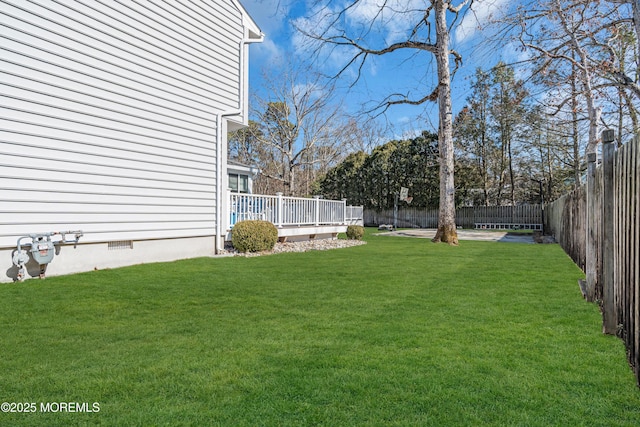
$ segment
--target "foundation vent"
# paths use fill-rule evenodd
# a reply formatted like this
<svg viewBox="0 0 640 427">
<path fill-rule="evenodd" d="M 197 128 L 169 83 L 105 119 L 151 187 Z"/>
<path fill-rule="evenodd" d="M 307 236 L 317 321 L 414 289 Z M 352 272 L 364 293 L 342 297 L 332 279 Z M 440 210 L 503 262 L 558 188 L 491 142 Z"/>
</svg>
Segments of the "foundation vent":
<svg viewBox="0 0 640 427">
<path fill-rule="evenodd" d="M 128 240 L 124 241 L 114 241 L 108 242 L 108 250 L 118 250 L 133 249 L 133 241 L 131 240 Z"/>
</svg>

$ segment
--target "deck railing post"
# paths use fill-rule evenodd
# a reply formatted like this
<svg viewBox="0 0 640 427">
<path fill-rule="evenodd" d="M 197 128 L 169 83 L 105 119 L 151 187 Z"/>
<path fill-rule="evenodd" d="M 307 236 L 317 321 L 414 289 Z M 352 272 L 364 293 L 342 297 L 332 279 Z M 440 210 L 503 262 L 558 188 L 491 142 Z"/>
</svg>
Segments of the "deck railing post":
<svg viewBox="0 0 640 427">
<path fill-rule="evenodd" d="M 352 215 L 347 215 L 347 199 L 345 198 L 342 199 L 343 207 L 343 213 L 342 224 L 347 224 L 347 219 Z"/>
<path fill-rule="evenodd" d="M 277 192 L 276 195 L 276 227 L 281 228 L 282 228 L 283 218 L 283 193 L 281 192 Z"/>
<path fill-rule="evenodd" d="M 315 226 L 319 226 L 320 220 L 320 197 L 319 195 L 315 195 L 314 197 L 313 195 L 314 203 L 314 220 Z"/>
<path fill-rule="evenodd" d="M 615 213 L 614 174 L 614 160 L 616 147 L 613 143 L 615 139 L 615 134 L 613 130 L 606 130 L 602 131 L 603 151 L 603 195 L 602 232 L 603 240 L 602 251 L 603 285 L 602 289 L 603 293 L 603 333 L 608 334 L 615 335 L 617 331 L 617 316 L 615 302 L 615 281 L 616 277 L 615 270 L 615 232 L 614 217 Z"/>
<path fill-rule="evenodd" d="M 232 195 L 231 191 L 227 190 L 227 205 L 229 208 L 229 213 L 226 217 L 225 221 L 227 222 L 225 230 L 229 230 L 234 224 L 233 218 L 234 210 L 232 199 Z M 220 216 L 223 217 L 223 215 Z"/>
</svg>

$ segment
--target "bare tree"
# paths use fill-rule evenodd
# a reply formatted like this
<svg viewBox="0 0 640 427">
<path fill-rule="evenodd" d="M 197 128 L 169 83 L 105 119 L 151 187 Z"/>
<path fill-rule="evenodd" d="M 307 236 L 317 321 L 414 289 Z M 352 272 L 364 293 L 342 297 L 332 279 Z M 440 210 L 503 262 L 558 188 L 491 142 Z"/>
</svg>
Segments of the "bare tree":
<svg viewBox="0 0 640 427">
<path fill-rule="evenodd" d="M 262 187 L 271 191 L 281 191 L 286 194 L 299 196 L 308 195 L 310 184 L 318 175 L 342 159 L 345 153 L 342 143 L 346 140 L 343 115 L 340 105 L 333 102 L 333 86 L 322 85 L 320 76 L 294 69 L 293 71 L 266 78 L 266 91 L 264 96 L 256 95 L 251 107 L 257 125 L 247 129 L 253 132 L 252 139 L 259 147 L 258 165 L 261 169 L 260 180 L 273 183 Z"/>
<path fill-rule="evenodd" d="M 535 66 L 533 73 L 538 75 L 537 80 L 555 91 L 555 99 L 548 97 L 553 114 L 573 115 L 575 124 L 578 119 L 578 112 L 586 114 L 588 125 L 588 138 L 584 154 L 596 152 L 599 135 L 598 126 L 616 116 L 619 129 L 628 124 L 628 119 L 623 117 L 625 109 L 635 131 L 637 127 L 636 107 L 634 103 L 640 95 L 640 88 L 637 84 L 638 78 L 638 51 L 637 40 L 638 20 L 630 16 L 638 14 L 638 0 L 613 0 L 605 1 L 571 0 L 548 0 L 540 2 L 530 2 L 526 8 L 522 7 L 512 23 L 518 22 L 520 26 L 519 38 L 522 45 L 532 53 Z M 574 126 L 574 146 L 577 147 L 577 126 Z M 578 167 L 574 171 L 577 178 Z"/>
<path fill-rule="evenodd" d="M 346 142 L 345 147 L 348 151 L 353 152 L 361 151 L 367 153 L 371 152 L 372 149 L 385 142 L 384 137 L 385 135 L 384 130 L 376 121 L 351 117 L 349 117 L 345 129 Z"/>
<path fill-rule="evenodd" d="M 320 42 L 320 46 L 328 45 L 334 48 L 344 48 L 350 53 L 350 57 L 334 77 L 342 76 L 355 67 L 356 73 L 354 84 L 360 78 L 363 68 L 369 58 L 404 50 L 429 53 L 435 58 L 437 74 L 437 82 L 432 91 L 418 98 L 412 98 L 407 94 L 391 94 L 379 103 L 375 109 L 381 114 L 392 106 L 400 104 L 419 105 L 429 101 L 438 103 L 439 116 L 438 141 L 440 160 L 440 196 L 438 230 L 433 242 L 446 242 L 453 245 L 458 245 L 455 217 L 454 155 L 452 118 L 451 77 L 461 60 L 460 55 L 450 48 L 450 23 L 455 26 L 457 15 L 473 0 L 430 0 L 415 6 L 417 2 L 407 2 L 384 0 L 376 5 L 376 10 L 369 23 L 356 30 L 346 24 L 346 16 L 358 7 L 363 5 L 364 0 L 353 0 L 344 7 L 334 12 L 324 8 L 322 19 L 315 19 L 323 24 L 304 28 L 298 24 L 298 30 L 312 40 Z M 384 38 L 374 36 L 377 26 L 390 17 L 395 20 L 400 16 L 405 19 L 412 19 L 414 23 L 406 38 L 399 42 L 390 42 Z M 452 56 L 456 67 L 452 70 L 450 61 Z M 447 21 L 449 14 L 453 15 L 451 21 Z"/>
<path fill-rule="evenodd" d="M 636 66 L 636 74 L 635 78 L 630 77 L 624 68 L 624 60 L 622 57 L 622 61 L 618 61 L 619 66 L 611 72 L 619 85 L 628 89 L 635 94 L 635 96 L 640 97 L 640 86 L 638 83 L 638 78 L 637 73 L 640 68 L 640 52 L 637 51 L 637 44 L 640 39 L 640 0 L 610 0 L 608 1 L 615 4 L 630 5 L 631 7 L 631 16 L 624 19 L 620 19 L 614 24 L 619 24 L 625 21 L 632 23 L 635 34 L 636 46 L 635 58 Z M 612 56 L 615 57 L 615 52 L 611 51 Z"/>
<path fill-rule="evenodd" d="M 523 46 L 537 53 L 540 65 L 539 72 L 547 73 L 555 67 L 571 66 L 581 86 L 580 91 L 586 102 L 589 125 L 589 137 L 585 154 L 596 152 L 596 148 L 599 141 L 598 128 L 602 111 L 601 106 L 597 104 L 594 86 L 594 69 L 597 65 L 594 61 L 588 49 L 590 38 L 586 28 L 589 24 L 593 12 L 588 2 L 564 2 L 560 0 L 551 0 L 540 4 L 540 9 L 528 12 L 520 17 L 522 24 L 522 31 L 520 35 L 520 40 Z M 566 98 L 558 104 L 558 110 L 572 99 Z M 544 24 L 540 24 L 539 20 L 544 20 Z"/>
</svg>

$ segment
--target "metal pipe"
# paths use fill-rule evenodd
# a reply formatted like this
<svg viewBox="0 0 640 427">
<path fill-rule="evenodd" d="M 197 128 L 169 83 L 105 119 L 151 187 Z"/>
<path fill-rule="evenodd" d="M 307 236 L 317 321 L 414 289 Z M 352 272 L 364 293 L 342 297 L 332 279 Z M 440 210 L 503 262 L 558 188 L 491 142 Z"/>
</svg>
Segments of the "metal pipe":
<svg viewBox="0 0 640 427">
<path fill-rule="evenodd" d="M 221 188 L 223 180 L 222 171 L 224 166 L 222 160 L 227 157 L 222 154 L 223 147 L 222 119 L 226 117 L 240 116 L 243 113 L 242 104 L 244 97 L 245 85 L 244 83 L 247 72 L 245 72 L 245 60 L 246 54 L 245 50 L 248 44 L 256 42 L 262 42 L 265 36 L 261 34 L 260 39 L 251 40 L 248 34 L 249 29 L 245 28 L 243 38 L 239 43 L 239 58 L 238 75 L 239 79 L 238 86 L 238 105 L 236 109 L 223 111 L 217 115 L 216 120 L 216 183 L 217 187 L 216 196 L 216 223 L 215 250 L 217 254 L 223 250 L 223 243 L 221 242 L 222 230 L 222 194 L 226 189 Z"/>
</svg>

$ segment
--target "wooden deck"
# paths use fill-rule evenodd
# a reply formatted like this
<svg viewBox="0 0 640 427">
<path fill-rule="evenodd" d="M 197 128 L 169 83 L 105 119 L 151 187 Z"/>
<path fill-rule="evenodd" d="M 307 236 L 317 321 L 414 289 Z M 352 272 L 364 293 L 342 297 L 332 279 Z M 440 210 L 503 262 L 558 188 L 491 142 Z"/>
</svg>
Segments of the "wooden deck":
<svg viewBox="0 0 640 427">
<path fill-rule="evenodd" d="M 281 241 L 289 241 L 325 238 L 336 238 L 338 234 L 346 232 L 348 225 L 354 224 L 363 225 L 363 209 L 359 206 L 346 206 L 346 200 L 326 200 L 319 197 L 307 198 L 286 197 L 281 194 L 274 196 L 230 193 L 228 205 L 230 210 L 228 215 L 229 221 L 227 226 L 226 241 L 231 240 L 231 230 L 236 223 L 245 220 L 261 220 L 268 221 L 274 224 L 278 230 L 278 236 Z"/>
</svg>

